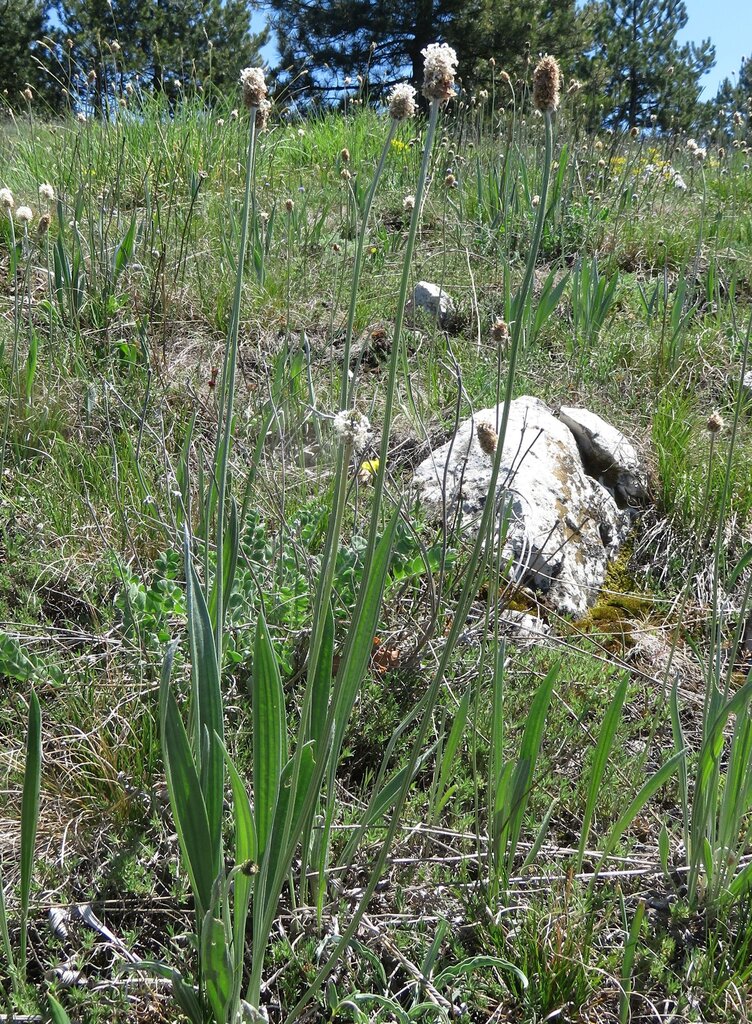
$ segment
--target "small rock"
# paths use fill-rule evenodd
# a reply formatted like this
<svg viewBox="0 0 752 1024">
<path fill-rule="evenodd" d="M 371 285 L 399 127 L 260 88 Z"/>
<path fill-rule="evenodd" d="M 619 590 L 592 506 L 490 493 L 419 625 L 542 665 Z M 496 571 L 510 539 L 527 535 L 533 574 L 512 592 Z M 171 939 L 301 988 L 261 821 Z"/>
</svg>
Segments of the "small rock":
<svg viewBox="0 0 752 1024">
<path fill-rule="evenodd" d="M 537 616 L 517 610 L 509 609 L 504 612 L 501 618 L 502 631 L 520 646 L 531 646 L 540 642 L 550 635 L 552 631 L 550 626 Z"/>
<path fill-rule="evenodd" d="M 559 418 L 572 431 L 578 446 L 584 467 L 587 473 L 599 481 L 614 497 L 619 507 L 633 509 L 647 501 L 647 476 L 635 448 L 621 432 L 597 415 L 586 409 L 569 407 L 562 407 L 559 411 Z"/>
<path fill-rule="evenodd" d="M 418 310 L 422 310 L 430 316 L 437 319 L 440 326 L 445 327 L 450 326 L 455 316 L 456 310 L 455 302 L 451 296 L 437 285 L 425 281 L 421 281 L 416 284 L 406 308 L 409 313 Z"/>
</svg>

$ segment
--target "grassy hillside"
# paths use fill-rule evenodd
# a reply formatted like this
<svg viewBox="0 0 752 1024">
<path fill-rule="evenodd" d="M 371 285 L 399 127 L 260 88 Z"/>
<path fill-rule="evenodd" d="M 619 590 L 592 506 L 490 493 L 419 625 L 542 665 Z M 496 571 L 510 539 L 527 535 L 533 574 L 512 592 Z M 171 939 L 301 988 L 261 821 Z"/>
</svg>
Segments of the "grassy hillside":
<svg viewBox="0 0 752 1024">
<path fill-rule="evenodd" d="M 494 93 L 441 111 L 419 183 L 428 120 L 391 121 L 362 104 L 304 121 L 288 112 L 257 137 L 249 165 L 249 113 L 187 99 L 172 109 L 135 95 L 109 120 L 35 121 L 33 111 L 0 126 L 0 188 L 11 189 L 16 209 L 0 210 L 0 626 L 2 861 L 0 1009 L 63 1021 L 171 1021 L 185 1019 L 220 1021 L 233 986 L 272 1020 L 736 1021 L 749 1019 L 751 731 L 747 674 L 752 485 L 748 397 L 742 387 L 752 320 L 752 174 L 743 144 L 697 156 L 682 138 L 582 133 L 574 94 L 554 116 L 552 165 L 545 163 L 546 121 L 499 79 Z M 412 469 L 472 412 L 510 393 L 591 408 L 631 437 L 650 469 L 651 499 L 586 619 L 563 621 L 529 592 L 510 588 L 500 567 L 469 539 L 430 520 L 409 488 Z M 457 303 L 447 326 L 401 313 L 401 301 L 418 279 L 439 283 Z M 544 644 L 501 644 L 500 622 L 507 607 L 538 613 L 553 630 Z M 370 421 L 368 444 L 358 446 L 341 409 Z M 74 912 L 88 903 L 109 933 Z M 128 959 L 153 963 L 136 975 L 122 971 Z M 512 326 L 510 342 L 491 329 L 498 318 Z M 725 422 L 719 433 L 706 428 L 714 410 Z M 247 930 L 240 907 L 252 890 Z"/>
</svg>

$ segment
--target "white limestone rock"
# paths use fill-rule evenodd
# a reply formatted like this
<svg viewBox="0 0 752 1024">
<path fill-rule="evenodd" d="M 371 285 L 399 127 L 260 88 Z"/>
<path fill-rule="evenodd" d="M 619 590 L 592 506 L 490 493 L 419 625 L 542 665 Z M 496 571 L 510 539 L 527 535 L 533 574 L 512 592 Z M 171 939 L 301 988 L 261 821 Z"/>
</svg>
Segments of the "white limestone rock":
<svg viewBox="0 0 752 1024">
<path fill-rule="evenodd" d="M 509 609 L 504 612 L 501 621 L 501 628 L 503 633 L 516 642 L 519 647 L 526 647 L 545 642 L 552 632 L 552 628 L 539 617 L 525 612 Z"/>
<path fill-rule="evenodd" d="M 583 464 L 587 472 L 601 482 L 614 497 L 620 508 L 636 508 L 647 501 L 647 475 L 635 448 L 620 431 L 591 411 L 581 408 L 561 407 L 558 416 L 572 432 L 579 448 Z"/>
<path fill-rule="evenodd" d="M 511 403 L 497 490 L 497 531 L 505 513 L 508 519 L 504 549 L 511 578 L 545 594 L 547 603 L 559 612 L 579 618 L 594 604 L 604 581 L 607 562 L 616 555 L 631 526 L 629 513 L 621 510 L 604 485 L 586 473 L 574 435 L 567 425 L 536 397 L 520 397 Z M 453 439 L 431 454 L 415 471 L 414 482 L 426 510 L 451 524 L 458 515 L 461 529 L 471 534 L 477 530 L 487 496 L 492 469 L 492 457 L 479 446 L 476 425 L 485 422 L 495 427 L 500 421 L 503 407 L 482 410 L 462 424 Z"/>
<path fill-rule="evenodd" d="M 436 319 L 441 327 L 447 327 L 451 325 L 456 313 L 455 302 L 451 296 L 437 285 L 426 281 L 420 281 L 415 285 L 412 295 L 407 304 L 407 312 L 413 314 L 417 310 L 421 310 L 431 317 Z"/>
</svg>

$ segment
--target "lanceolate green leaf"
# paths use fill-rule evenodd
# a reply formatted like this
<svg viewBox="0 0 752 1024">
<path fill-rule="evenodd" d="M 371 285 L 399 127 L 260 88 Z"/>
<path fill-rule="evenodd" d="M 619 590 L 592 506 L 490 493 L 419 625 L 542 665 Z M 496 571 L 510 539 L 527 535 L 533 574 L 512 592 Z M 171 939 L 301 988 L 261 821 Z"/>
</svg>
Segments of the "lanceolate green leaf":
<svg viewBox="0 0 752 1024">
<path fill-rule="evenodd" d="M 5 954 L 7 967 L 8 971 L 12 977 L 15 976 L 16 970 L 11 943 L 8 925 L 8 920 L 5 899 L 4 881 L 2 867 L 2 863 L 0 860 L 0 937 L 2 940 L 2 947 Z"/>
<path fill-rule="evenodd" d="M 749 810 L 750 798 L 750 786 L 752 782 L 752 720 L 748 715 L 749 693 L 747 700 L 737 713 L 734 730 L 719 819 L 718 833 L 722 846 L 735 846 L 745 813 Z"/>
<path fill-rule="evenodd" d="M 507 869 L 511 870 L 513 860 L 532 786 L 532 782 L 554 684 L 558 675 L 559 667 L 557 663 L 548 673 L 539 687 L 533 699 L 527 719 L 518 760 L 511 783 L 511 793 L 509 805 L 509 836 L 507 850 Z"/>
<path fill-rule="evenodd" d="M 334 616 L 330 605 L 327 609 L 319 653 L 313 676 L 309 736 L 318 746 L 323 738 L 332 683 L 334 644 L 335 631 L 334 626 Z"/>
<path fill-rule="evenodd" d="M 535 862 L 541 847 L 548 832 L 551 818 L 560 803 L 557 797 L 550 802 L 528 851 L 520 867 L 521 871 Z"/>
<path fill-rule="evenodd" d="M 33 387 L 33 383 L 36 372 L 39 346 L 39 336 L 36 331 L 32 331 L 29 343 L 29 348 L 27 357 L 25 389 L 25 399 L 27 403 L 31 402 Z"/>
<path fill-rule="evenodd" d="M 511 814 L 510 810 L 511 804 L 510 796 L 512 775 L 515 767 L 514 762 L 510 761 L 503 764 L 499 770 L 498 778 L 493 781 L 495 786 L 491 827 L 492 851 L 498 869 L 508 833 Z"/>
<path fill-rule="evenodd" d="M 179 972 L 158 961 L 139 961 L 137 962 L 120 964 L 116 969 L 118 973 L 130 974 L 139 972 L 151 974 L 157 977 L 170 981 L 172 985 L 172 994 L 175 1001 L 192 1024 L 206 1024 L 206 1016 L 203 1011 L 195 988 L 185 982 Z"/>
<path fill-rule="evenodd" d="M 738 873 L 729 886 L 729 895 L 735 899 L 747 894 L 752 888 L 752 862 L 750 862 Z"/>
<path fill-rule="evenodd" d="M 169 795 L 179 841 L 194 894 L 198 916 L 201 920 L 210 906 L 212 887 L 216 874 L 206 809 L 188 738 L 174 697 L 169 688 L 169 665 L 163 669 L 160 691 L 160 716 L 162 749 Z M 171 651 L 165 661 L 171 661 Z"/>
<path fill-rule="evenodd" d="M 235 865 L 245 867 L 234 876 L 233 899 L 234 983 L 236 997 L 240 996 L 245 948 L 245 932 L 250 898 L 253 886 L 253 879 L 258 868 L 257 859 L 258 854 L 254 821 L 246 787 L 226 749 L 223 747 L 226 765 L 232 788 L 235 832 Z"/>
<path fill-rule="evenodd" d="M 364 823 L 369 826 L 379 821 L 393 804 L 405 783 L 407 775 L 407 768 L 402 768 L 384 786 L 368 810 Z M 435 753 L 435 746 L 432 746 L 425 756 L 420 759 L 413 774 L 413 779 L 417 776 L 430 756 Z"/>
<path fill-rule="evenodd" d="M 622 969 L 619 1014 L 620 1024 L 626 1024 L 629 1019 L 629 998 L 632 987 L 632 973 L 642 922 L 646 907 L 645 900 L 640 900 L 629 932 L 624 954 Z"/>
<path fill-rule="evenodd" d="M 720 708 L 707 729 L 706 737 L 699 751 L 692 810 L 690 833 L 691 837 L 689 887 L 692 894 L 697 881 L 701 859 L 705 856 L 704 840 L 708 838 L 708 832 L 716 825 L 717 785 L 717 771 L 724 744 L 724 729 L 730 717 L 742 713 L 752 697 L 752 682 L 747 682 L 733 697 Z"/>
<path fill-rule="evenodd" d="M 594 753 L 591 773 L 589 781 L 577 859 L 577 869 L 580 870 L 589 834 L 592 819 L 606 766 L 611 752 L 615 735 L 620 719 L 627 690 L 628 678 L 624 675 L 619 684 L 604 718 Z"/>
<path fill-rule="evenodd" d="M 193 755 L 197 766 L 208 820 L 213 868 L 215 876 L 219 869 L 221 856 L 221 835 L 224 789 L 224 761 L 221 745 L 224 734 L 223 711 L 217 655 L 213 630 L 205 599 L 194 570 L 190 550 L 190 542 L 186 528 L 185 553 L 188 625 L 191 652 Z M 204 737 L 208 737 L 208 742 L 204 744 Z"/>
<path fill-rule="evenodd" d="M 731 571 L 725 585 L 728 591 L 733 591 L 734 586 L 739 578 L 749 566 L 752 562 L 752 545 L 747 547 L 742 556 Z"/>
<path fill-rule="evenodd" d="M 65 1010 L 62 1006 L 52 995 L 48 995 L 48 1007 L 52 1024 L 70 1024 L 70 1019 Z"/>
<path fill-rule="evenodd" d="M 358 603 L 359 612 L 354 619 L 336 679 L 334 704 L 327 717 L 329 723 L 334 716 L 335 735 L 328 756 L 330 778 L 336 765 L 349 716 L 360 683 L 367 668 L 379 614 L 399 513 L 397 509 L 388 527 L 376 546 Z M 269 865 L 268 881 L 264 883 L 264 904 L 268 910 L 279 895 L 300 837 L 292 828 L 288 812 L 280 854 L 275 863 Z M 326 769 L 327 761 L 318 761 L 299 812 L 309 811 Z M 256 1000 L 260 982 L 259 968 L 254 968 L 248 990 L 250 1001 Z M 262 841 L 257 810 L 257 828 L 260 850 L 266 846 Z M 256 801 L 259 793 L 255 787 Z M 323 844 L 328 841 L 324 835 Z"/>
<path fill-rule="evenodd" d="M 262 612 L 258 620 L 255 643 L 252 688 L 254 805 L 259 858 L 263 856 L 269 840 L 280 788 L 280 780 L 286 757 L 287 740 L 284 695 L 277 660 Z"/>
<path fill-rule="evenodd" d="M 359 611 L 351 626 L 335 682 L 334 708 L 329 710 L 328 721 L 334 710 L 334 734 L 331 747 L 328 753 L 329 789 L 333 792 L 335 770 L 339 760 L 339 754 L 353 705 L 361 682 L 367 669 L 381 605 L 399 513 L 397 508 L 387 529 L 377 545 L 368 576 L 364 579 L 358 607 Z M 323 857 L 328 847 L 332 818 L 331 805 L 326 813 L 320 845 Z M 318 780 L 322 779 L 327 766 L 317 754 Z M 275 884 L 281 884 L 282 878 L 278 875 Z M 323 869 L 323 858 L 318 866 Z"/>
<path fill-rule="evenodd" d="M 206 995 L 212 1007 L 217 1024 L 225 1024 L 227 1017 L 227 1008 L 232 995 L 233 985 L 233 964 L 226 944 L 224 926 L 211 909 L 205 916 L 201 931 L 201 946 L 202 972 Z"/>
<path fill-rule="evenodd" d="M 384 588 L 388 571 L 399 513 L 398 509 L 377 545 L 368 578 L 364 582 L 365 591 L 360 607 L 360 613 L 352 625 L 337 676 L 337 690 L 333 752 L 335 762 L 338 758 L 353 704 L 360 684 L 365 674 L 371 654 L 373 639 L 376 631 Z"/>
<path fill-rule="evenodd" d="M 672 776 L 680 763 L 683 756 L 683 751 L 675 754 L 664 763 L 647 781 L 640 790 L 624 813 L 613 826 L 606 841 L 602 855 L 597 868 L 592 877 L 589 887 L 591 890 L 601 865 L 614 848 L 623 834 L 646 803 Z"/>
<path fill-rule="evenodd" d="M 437 788 L 436 813 L 438 815 L 446 802 L 447 796 L 449 779 L 456 770 L 455 758 L 466 725 L 470 703 L 471 690 L 468 686 L 459 704 L 442 756 L 442 761 Z"/>
<path fill-rule="evenodd" d="M 274 821 L 267 854 L 269 866 L 264 875 L 273 876 L 277 870 L 282 856 L 285 826 L 288 811 L 293 774 L 293 760 L 290 760 L 283 770 Z M 290 826 L 290 836 L 296 837 L 299 832 L 302 811 L 314 769 L 313 745 L 310 743 L 305 746 L 300 755 L 300 766 Z"/>
<path fill-rule="evenodd" d="M 486 955 L 477 955 L 461 961 L 441 971 L 435 978 L 435 985 L 440 986 L 459 977 L 491 968 L 514 974 L 524 989 L 528 989 L 529 983 L 527 976 L 515 965 L 498 957 Z"/>
<path fill-rule="evenodd" d="M 131 223 L 125 235 L 116 250 L 113 261 L 113 283 L 117 281 L 123 269 L 132 258 L 134 249 L 136 235 L 137 223 L 135 215 L 132 218 Z"/>
</svg>

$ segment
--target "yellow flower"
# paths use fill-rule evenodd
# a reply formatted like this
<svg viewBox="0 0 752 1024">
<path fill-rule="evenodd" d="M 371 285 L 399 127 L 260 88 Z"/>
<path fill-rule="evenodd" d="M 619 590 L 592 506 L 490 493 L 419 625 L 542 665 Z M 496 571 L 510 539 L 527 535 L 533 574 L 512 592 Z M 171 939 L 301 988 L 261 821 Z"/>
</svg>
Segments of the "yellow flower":
<svg viewBox="0 0 752 1024">
<path fill-rule="evenodd" d="M 370 460 L 367 460 L 362 463 L 358 472 L 358 481 L 364 485 L 372 482 L 378 471 L 380 463 L 380 459 L 374 459 Z"/>
</svg>

